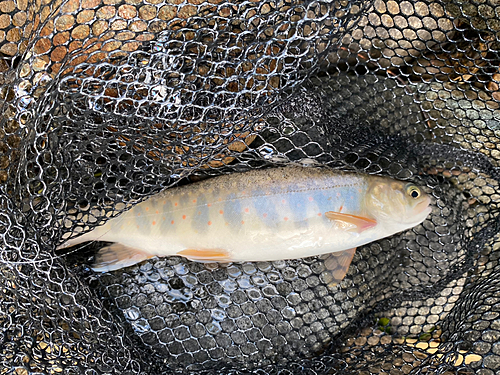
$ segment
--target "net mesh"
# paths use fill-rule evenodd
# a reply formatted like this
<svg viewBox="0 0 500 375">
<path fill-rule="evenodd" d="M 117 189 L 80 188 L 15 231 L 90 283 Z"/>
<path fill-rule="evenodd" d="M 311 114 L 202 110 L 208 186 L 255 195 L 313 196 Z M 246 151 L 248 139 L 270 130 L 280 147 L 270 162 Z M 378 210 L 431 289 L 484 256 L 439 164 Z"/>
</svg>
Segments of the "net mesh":
<svg viewBox="0 0 500 375">
<path fill-rule="evenodd" d="M 500 368 L 499 236 L 500 85 L 500 8 L 497 1 L 346 1 L 95 0 L 0 1 L 0 97 L 2 108 L 0 132 L 0 328 L 0 372 L 8 374 L 170 374 L 174 373 L 243 374 L 250 371 L 260 374 L 495 374 Z M 330 286 L 331 276 L 320 258 L 254 263 L 202 264 L 175 257 L 155 259 L 113 273 L 95 274 L 88 268 L 100 242 L 61 253 L 55 248 L 66 240 L 92 229 L 160 190 L 217 175 L 288 164 L 315 166 L 385 175 L 418 183 L 433 197 L 433 212 L 423 224 L 401 234 L 359 248 L 346 277 L 338 286 Z"/>
</svg>

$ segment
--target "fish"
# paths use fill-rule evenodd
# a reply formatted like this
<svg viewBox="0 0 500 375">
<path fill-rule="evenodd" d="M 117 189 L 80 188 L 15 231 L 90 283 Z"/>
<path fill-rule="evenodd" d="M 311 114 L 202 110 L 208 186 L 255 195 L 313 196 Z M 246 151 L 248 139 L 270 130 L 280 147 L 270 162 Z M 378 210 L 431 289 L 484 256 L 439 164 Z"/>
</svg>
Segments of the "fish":
<svg viewBox="0 0 500 375">
<path fill-rule="evenodd" d="M 326 267 L 335 275 L 334 280 L 342 280 L 358 247 L 409 229 L 423 222 L 432 210 L 430 197 L 419 187 L 412 183 L 374 175 L 338 171 L 322 168 L 288 166 L 223 175 L 183 186 L 167 189 L 134 206 L 129 210 L 88 232 L 61 245 L 60 249 L 90 241 L 104 241 L 113 243 L 99 250 L 91 267 L 95 272 L 107 272 L 134 265 L 152 257 L 181 256 L 198 262 L 220 262 L 273 261 L 323 255 Z"/>
</svg>

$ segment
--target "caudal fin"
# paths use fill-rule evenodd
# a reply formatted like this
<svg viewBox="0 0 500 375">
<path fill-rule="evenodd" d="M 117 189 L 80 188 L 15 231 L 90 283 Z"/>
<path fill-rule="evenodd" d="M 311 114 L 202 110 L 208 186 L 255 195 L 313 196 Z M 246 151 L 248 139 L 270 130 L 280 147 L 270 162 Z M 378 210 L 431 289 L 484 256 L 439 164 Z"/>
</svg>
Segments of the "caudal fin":
<svg viewBox="0 0 500 375">
<path fill-rule="evenodd" d="M 97 253 L 95 262 L 91 268 L 96 272 L 106 272 L 128 267 L 154 257 L 152 254 L 144 252 L 141 250 L 125 246 L 119 243 L 114 243 L 103 248 Z"/>
</svg>

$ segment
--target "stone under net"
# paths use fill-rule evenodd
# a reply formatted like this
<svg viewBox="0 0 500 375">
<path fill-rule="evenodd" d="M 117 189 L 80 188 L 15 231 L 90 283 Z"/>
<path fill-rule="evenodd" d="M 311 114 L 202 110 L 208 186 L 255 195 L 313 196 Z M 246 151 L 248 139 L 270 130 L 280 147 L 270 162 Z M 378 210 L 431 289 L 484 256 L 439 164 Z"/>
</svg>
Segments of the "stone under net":
<svg viewBox="0 0 500 375">
<path fill-rule="evenodd" d="M 2 110 L 0 138 L 0 230 L 2 242 L 0 273 L 0 374 L 169 374 L 173 373 L 240 374 L 494 374 L 500 370 L 499 233 L 500 85 L 500 9 L 496 1 L 444 2 L 418 1 L 186 1 L 94 0 L 44 1 L 0 1 L 0 70 Z M 89 268 L 99 242 L 62 253 L 55 250 L 66 239 L 86 232 L 162 189 L 216 175 L 288 164 L 319 166 L 389 176 L 418 183 L 433 197 L 433 212 L 423 224 L 406 232 L 359 248 L 345 279 L 338 286 L 329 286 L 329 275 L 321 258 L 256 263 L 202 264 L 175 257 L 155 259 L 113 273 L 95 274 Z"/>
</svg>

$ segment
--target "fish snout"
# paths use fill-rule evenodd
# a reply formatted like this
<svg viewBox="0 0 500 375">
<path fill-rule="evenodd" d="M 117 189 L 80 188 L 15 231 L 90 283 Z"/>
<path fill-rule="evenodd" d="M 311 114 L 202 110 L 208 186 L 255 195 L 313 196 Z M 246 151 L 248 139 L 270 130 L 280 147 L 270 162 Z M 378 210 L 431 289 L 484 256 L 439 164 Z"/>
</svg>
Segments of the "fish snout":
<svg viewBox="0 0 500 375">
<path fill-rule="evenodd" d="M 431 198 L 429 196 L 425 196 L 422 200 L 415 205 L 412 209 L 407 212 L 407 221 L 419 223 L 423 222 L 432 211 L 432 207 L 430 206 L 431 202 Z"/>
<path fill-rule="evenodd" d="M 429 196 L 425 196 L 425 198 L 421 200 L 421 201 L 417 203 L 414 209 L 414 212 L 417 214 L 423 213 L 424 211 L 428 211 L 429 214 L 432 209 L 430 206 L 431 202 L 431 198 Z"/>
</svg>

